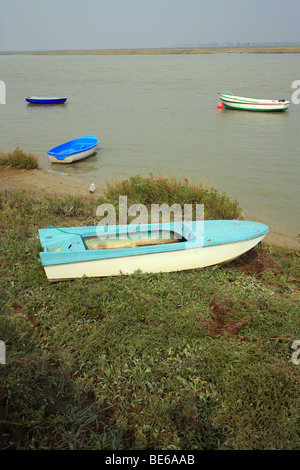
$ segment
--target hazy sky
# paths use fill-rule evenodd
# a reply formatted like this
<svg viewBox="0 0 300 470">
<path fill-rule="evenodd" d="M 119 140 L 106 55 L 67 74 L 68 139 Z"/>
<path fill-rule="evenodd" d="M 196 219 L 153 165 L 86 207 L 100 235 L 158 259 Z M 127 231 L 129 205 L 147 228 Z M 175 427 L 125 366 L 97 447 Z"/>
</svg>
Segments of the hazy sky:
<svg viewBox="0 0 300 470">
<path fill-rule="evenodd" d="M 141 48 L 151 48 L 214 42 L 222 43 L 231 42 L 282 42 L 300 41 L 300 0 L 0 0 L 0 51 L 74 49 Z"/>
</svg>

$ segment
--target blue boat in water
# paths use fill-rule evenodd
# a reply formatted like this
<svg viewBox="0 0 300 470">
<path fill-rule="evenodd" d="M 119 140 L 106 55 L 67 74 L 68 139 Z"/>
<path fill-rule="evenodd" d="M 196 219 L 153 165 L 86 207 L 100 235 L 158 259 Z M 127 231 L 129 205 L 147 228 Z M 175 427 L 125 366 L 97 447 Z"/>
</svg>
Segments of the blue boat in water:
<svg viewBox="0 0 300 470">
<path fill-rule="evenodd" d="M 70 141 L 60 145 L 53 148 L 47 152 L 49 158 L 51 162 L 56 163 L 71 163 L 75 161 L 81 160 L 91 155 L 95 152 L 98 142 L 98 138 L 92 135 L 88 135 Z"/>
<path fill-rule="evenodd" d="M 67 99 L 67 97 L 37 97 L 34 96 L 30 97 L 26 97 L 25 99 L 28 103 L 41 104 L 56 104 L 65 103 Z"/>
<path fill-rule="evenodd" d="M 52 227 L 39 230 L 39 239 L 43 249 L 40 253 L 40 258 L 49 282 L 84 277 L 99 277 L 131 274 L 139 270 L 145 273 L 169 272 L 201 268 L 229 261 L 237 257 L 251 249 L 259 243 L 269 231 L 268 227 L 264 224 L 250 221 L 230 220 L 209 220 L 201 221 L 146 224 L 112 225 L 103 225 L 83 227 L 68 227 L 58 228 Z"/>
</svg>

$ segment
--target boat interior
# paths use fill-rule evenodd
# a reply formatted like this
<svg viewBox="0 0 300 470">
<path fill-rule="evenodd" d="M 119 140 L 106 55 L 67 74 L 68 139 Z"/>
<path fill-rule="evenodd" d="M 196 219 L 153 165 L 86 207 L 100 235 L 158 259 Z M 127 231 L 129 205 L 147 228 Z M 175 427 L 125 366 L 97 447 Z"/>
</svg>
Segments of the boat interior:
<svg viewBox="0 0 300 470">
<path fill-rule="evenodd" d="M 184 242 L 188 241 L 183 235 L 174 231 L 164 230 L 150 230 L 152 231 L 138 232 L 118 233 L 116 234 L 112 233 L 87 236 L 75 235 L 70 234 L 70 238 L 58 241 L 47 243 L 45 250 L 49 252 L 68 251 L 102 250 L 107 249 L 135 248 L 144 246 L 159 245 Z"/>
<path fill-rule="evenodd" d="M 162 230 L 156 231 L 127 233 L 123 234 L 117 234 L 114 236 L 110 235 L 109 237 L 104 235 L 85 237 L 82 238 L 84 245 L 87 250 L 110 249 L 127 248 L 174 243 L 185 242 L 186 240 L 183 236 L 173 231 Z"/>
</svg>

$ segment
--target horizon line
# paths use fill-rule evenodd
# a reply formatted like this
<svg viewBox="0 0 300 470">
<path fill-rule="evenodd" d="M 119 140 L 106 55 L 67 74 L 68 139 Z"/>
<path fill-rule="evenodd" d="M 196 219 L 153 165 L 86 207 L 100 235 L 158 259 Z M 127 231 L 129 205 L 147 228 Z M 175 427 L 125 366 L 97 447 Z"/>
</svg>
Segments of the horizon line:
<svg viewBox="0 0 300 470">
<path fill-rule="evenodd" d="M 283 47 L 287 49 L 295 47 L 300 47 L 300 42 L 271 42 L 267 43 L 205 43 L 197 45 L 184 45 L 153 47 L 132 47 L 120 48 L 122 47 L 106 48 L 64 49 L 44 49 L 36 50 L 32 49 L 18 50 L 6 50 L 0 51 L 0 54 L 6 54 L 47 53 L 51 53 L 94 52 L 103 53 L 107 52 L 134 51 L 157 51 L 168 50 L 176 51 L 180 50 L 195 51 L 221 49 L 225 50 L 226 49 L 252 49 L 259 48 L 274 49 Z"/>
</svg>

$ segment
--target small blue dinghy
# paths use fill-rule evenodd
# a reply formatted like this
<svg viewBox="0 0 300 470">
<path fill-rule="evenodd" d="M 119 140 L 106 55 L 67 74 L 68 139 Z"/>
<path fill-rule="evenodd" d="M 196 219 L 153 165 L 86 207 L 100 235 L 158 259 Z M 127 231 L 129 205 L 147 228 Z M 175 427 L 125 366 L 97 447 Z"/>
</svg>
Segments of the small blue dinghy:
<svg viewBox="0 0 300 470">
<path fill-rule="evenodd" d="M 201 268 L 225 262 L 234 259 L 251 249 L 259 243 L 269 231 L 268 227 L 262 223 L 234 220 L 209 220 L 204 221 L 145 224 L 113 225 L 100 225 L 96 226 L 40 229 L 39 234 L 40 243 L 44 251 L 40 252 L 40 258 L 49 281 L 56 281 L 84 277 L 98 277 L 131 274 L 139 270 L 145 273 L 169 272 Z"/>
<path fill-rule="evenodd" d="M 95 152 L 96 147 L 98 143 L 98 139 L 92 135 L 88 135 L 70 141 L 53 148 L 47 152 L 49 158 L 51 162 L 56 163 L 71 163 L 75 161 L 81 160 L 91 155 Z"/>
<path fill-rule="evenodd" d="M 65 103 L 67 99 L 67 97 L 37 97 L 31 96 L 33 97 L 26 97 L 25 100 L 30 103 L 39 104 L 56 104 Z"/>
</svg>

